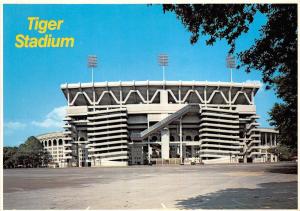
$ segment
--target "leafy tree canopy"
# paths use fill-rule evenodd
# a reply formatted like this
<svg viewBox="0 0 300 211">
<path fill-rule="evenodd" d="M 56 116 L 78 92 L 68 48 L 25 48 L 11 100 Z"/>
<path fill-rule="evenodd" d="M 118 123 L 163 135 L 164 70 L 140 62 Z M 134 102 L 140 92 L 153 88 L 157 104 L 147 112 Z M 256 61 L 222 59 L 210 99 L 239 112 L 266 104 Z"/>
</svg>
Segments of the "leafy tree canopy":
<svg viewBox="0 0 300 211">
<path fill-rule="evenodd" d="M 26 141 L 25 143 L 20 145 L 20 151 L 24 152 L 25 153 L 39 153 L 43 150 L 43 146 L 41 142 L 35 137 L 34 136 L 30 136 Z"/>
<path fill-rule="evenodd" d="M 4 168 L 14 168 L 20 165 L 24 167 L 37 167 L 47 165 L 48 161 L 49 161 L 49 157 L 48 152 L 44 151 L 42 143 L 36 138 L 36 137 L 32 136 L 27 139 L 25 143 L 20 145 L 19 147 L 4 147 Z"/>
<path fill-rule="evenodd" d="M 15 158 L 15 154 L 17 153 L 18 149 L 17 147 L 4 147 L 3 150 L 3 164 L 5 168 L 11 168 L 15 166 L 17 162 Z"/>
<path fill-rule="evenodd" d="M 235 53 L 235 43 L 238 37 L 247 32 L 257 13 L 261 13 L 267 17 L 267 22 L 260 30 L 260 36 L 249 49 L 236 54 L 242 64 L 237 68 L 244 67 L 249 73 L 253 68 L 262 72 L 262 79 L 267 89 L 274 88 L 278 97 L 285 101 L 280 104 L 276 104 L 270 112 L 270 123 L 280 131 L 281 142 L 297 149 L 297 4 L 265 4 L 261 5 L 257 4 L 198 4 L 194 5 L 188 4 L 171 5 L 165 4 L 163 7 L 164 12 L 168 11 L 175 12 L 177 17 L 192 34 L 190 40 L 192 44 L 196 43 L 201 35 L 209 37 L 206 41 L 206 45 L 213 45 L 219 39 L 225 39 L 230 47 L 229 53 Z"/>
</svg>

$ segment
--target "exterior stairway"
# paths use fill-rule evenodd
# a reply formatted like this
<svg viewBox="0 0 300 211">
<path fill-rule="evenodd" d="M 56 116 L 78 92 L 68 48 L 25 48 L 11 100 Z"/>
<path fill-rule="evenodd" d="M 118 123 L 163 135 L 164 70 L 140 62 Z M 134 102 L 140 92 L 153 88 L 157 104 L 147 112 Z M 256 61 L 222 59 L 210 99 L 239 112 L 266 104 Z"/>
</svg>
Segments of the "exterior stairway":
<svg viewBox="0 0 300 211">
<path fill-rule="evenodd" d="M 131 137 L 131 140 L 142 140 L 146 138 L 153 133 L 154 133 L 159 130 L 163 129 L 166 125 L 168 125 L 175 120 L 190 112 L 199 112 L 200 108 L 199 104 L 187 104 L 187 105 L 170 115 L 153 125 L 147 129 L 139 133 L 132 133 L 130 137 Z"/>
</svg>

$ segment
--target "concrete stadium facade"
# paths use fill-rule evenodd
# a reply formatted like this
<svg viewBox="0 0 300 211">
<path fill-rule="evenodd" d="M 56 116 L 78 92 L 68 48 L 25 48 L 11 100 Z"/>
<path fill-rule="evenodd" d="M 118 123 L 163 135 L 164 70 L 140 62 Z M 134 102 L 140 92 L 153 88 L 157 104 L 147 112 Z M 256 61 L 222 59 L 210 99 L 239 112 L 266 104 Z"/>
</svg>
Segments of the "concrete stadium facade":
<svg viewBox="0 0 300 211">
<path fill-rule="evenodd" d="M 256 83 L 207 82 L 193 81 L 131 81 L 127 82 L 107 82 L 66 84 L 60 85 L 68 105 L 63 134 L 65 140 L 72 144 L 72 156 L 65 160 L 68 165 L 89 166 L 95 167 L 100 166 L 125 166 L 131 164 L 145 164 L 151 161 L 155 163 L 188 163 L 192 162 L 217 163 L 258 162 L 277 161 L 277 157 L 267 152 L 268 147 L 276 146 L 278 132 L 272 129 L 263 129 L 258 127 L 255 100 L 255 95 L 261 86 Z"/>
<path fill-rule="evenodd" d="M 73 160 L 72 159 L 72 143 L 66 139 L 64 132 L 51 132 L 53 133 L 48 133 L 37 136 L 35 137 L 40 140 L 44 147 L 44 150 L 48 152 L 49 156 L 49 163 L 48 165 L 52 167 L 68 167 L 71 163 L 67 161 Z"/>
</svg>

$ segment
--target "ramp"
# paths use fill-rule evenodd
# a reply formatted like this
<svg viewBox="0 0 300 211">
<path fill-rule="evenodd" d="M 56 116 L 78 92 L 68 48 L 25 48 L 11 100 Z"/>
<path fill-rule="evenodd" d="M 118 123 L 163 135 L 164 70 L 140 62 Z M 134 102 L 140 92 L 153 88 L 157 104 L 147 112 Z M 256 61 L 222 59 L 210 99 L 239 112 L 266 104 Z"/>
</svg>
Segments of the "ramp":
<svg viewBox="0 0 300 211">
<path fill-rule="evenodd" d="M 199 104 L 187 104 L 187 105 L 170 115 L 158 122 L 152 126 L 145 130 L 140 133 L 135 133 L 131 134 L 131 140 L 142 140 L 146 138 L 153 133 L 157 132 L 157 131 L 162 129 L 166 126 L 168 125 L 175 120 L 190 112 L 199 112 L 200 108 Z"/>
</svg>

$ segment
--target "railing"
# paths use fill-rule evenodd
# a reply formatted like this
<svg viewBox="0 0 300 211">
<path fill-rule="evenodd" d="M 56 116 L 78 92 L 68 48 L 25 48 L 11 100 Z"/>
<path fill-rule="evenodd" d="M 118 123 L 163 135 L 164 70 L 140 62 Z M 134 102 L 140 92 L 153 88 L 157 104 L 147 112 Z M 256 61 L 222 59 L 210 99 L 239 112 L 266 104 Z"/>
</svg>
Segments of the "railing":
<svg viewBox="0 0 300 211">
<path fill-rule="evenodd" d="M 164 165 L 179 164 L 177 165 L 181 164 L 180 158 L 172 158 L 166 159 L 156 158 L 152 158 L 151 160 L 151 164 L 156 165 Z"/>
<path fill-rule="evenodd" d="M 166 125 L 170 124 L 171 122 L 189 112 L 195 111 L 193 112 L 199 112 L 200 109 L 199 104 L 189 104 L 185 106 L 167 117 L 158 122 L 152 126 L 145 130 L 140 133 L 132 133 L 131 135 L 131 139 L 134 140 L 141 140 L 145 138 L 156 131 L 161 129 Z"/>
</svg>

